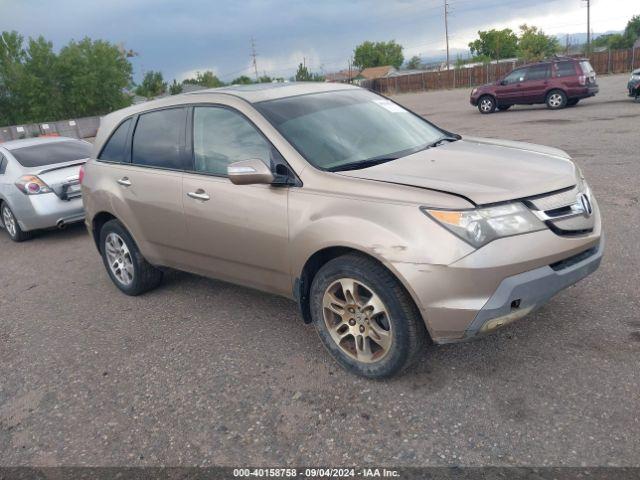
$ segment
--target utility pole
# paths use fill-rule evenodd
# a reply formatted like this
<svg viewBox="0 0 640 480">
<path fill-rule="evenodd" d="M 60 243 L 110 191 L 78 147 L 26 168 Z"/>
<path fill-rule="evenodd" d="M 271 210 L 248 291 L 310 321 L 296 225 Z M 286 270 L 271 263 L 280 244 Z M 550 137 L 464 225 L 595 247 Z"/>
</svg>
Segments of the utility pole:
<svg viewBox="0 0 640 480">
<path fill-rule="evenodd" d="M 590 17 L 590 4 L 591 0 L 582 0 L 586 2 L 587 8 L 587 53 L 591 53 L 591 38 Z"/>
<path fill-rule="evenodd" d="M 447 1 L 448 0 L 444 0 L 444 18 L 445 26 L 446 48 L 446 52 L 447 70 L 449 70 L 450 57 L 449 48 L 449 44 L 448 21 L 448 9 L 449 5 Z"/>
<path fill-rule="evenodd" d="M 251 43 L 252 51 L 251 55 L 253 60 L 253 65 L 255 74 L 256 82 L 260 81 L 259 80 L 259 76 L 258 73 L 257 63 L 256 59 L 257 55 L 255 47 L 255 42 L 253 37 L 251 37 Z"/>
</svg>

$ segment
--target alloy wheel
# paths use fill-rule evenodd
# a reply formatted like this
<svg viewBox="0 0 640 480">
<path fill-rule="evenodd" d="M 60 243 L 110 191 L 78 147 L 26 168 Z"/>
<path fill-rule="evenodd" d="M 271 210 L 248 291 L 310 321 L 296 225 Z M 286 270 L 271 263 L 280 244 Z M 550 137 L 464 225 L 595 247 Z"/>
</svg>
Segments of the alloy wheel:
<svg viewBox="0 0 640 480">
<path fill-rule="evenodd" d="M 561 94 L 557 93 L 554 93 L 550 95 L 549 100 L 549 105 L 553 108 L 557 108 L 561 106 L 563 101 L 563 98 Z"/>
<path fill-rule="evenodd" d="M 480 103 L 480 107 L 483 112 L 489 112 L 492 110 L 493 106 L 493 102 L 489 99 L 485 98 Z"/>
<path fill-rule="evenodd" d="M 374 363 L 385 357 L 390 350 L 394 339 L 393 332 L 387 309 L 380 297 L 369 287 L 362 282 L 349 278 L 343 278 L 332 282 L 325 291 L 323 298 L 323 316 L 326 327 L 337 346 L 348 356 L 363 363 Z"/>
<path fill-rule="evenodd" d="M 130 251 L 121 236 L 116 233 L 109 233 L 105 240 L 105 251 L 110 270 L 117 280 L 122 284 L 126 286 L 132 284 L 134 277 L 134 269 Z"/>
<path fill-rule="evenodd" d="M 11 237 L 15 237 L 17 232 L 16 224 L 16 220 L 11 211 L 5 204 L 2 208 L 3 225 L 4 223 L 5 228 Z"/>
</svg>

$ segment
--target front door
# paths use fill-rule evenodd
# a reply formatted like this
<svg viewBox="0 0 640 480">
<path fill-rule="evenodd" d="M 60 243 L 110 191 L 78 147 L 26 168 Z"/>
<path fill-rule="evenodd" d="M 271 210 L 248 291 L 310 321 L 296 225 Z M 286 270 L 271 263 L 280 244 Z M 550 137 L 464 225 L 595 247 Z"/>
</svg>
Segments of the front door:
<svg viewBox="0 0 640 480">
<path fill-rule="evenodd" d="M 288 199 L 288 187 L 276 187 L 268 185 L 234 185 L 227 177 L 227 165 L 240 160 L 259 159 L 269 166 L 273 158 L 279 154 L 249 120 L 237 111 L 225 107 L 211 106 L 197 106 L 192 108 L 193 128 L 193 171 L 185 173 L 183 181 L 183 199 L 188 238 L 189 253 L 185 258 L 185 268 L 203 274 L 290 296 L 292 287 L 289 268 L 287 203 Z"/>
<path fill-rule="evenodd" d="M 496 94 L 498 105 L 508 105 L 520 103 L 522 96 L 522 83 L 524 80 L 524 69 L 519 69 L 513 71 L 505 77 L 496 89 Z"/>
</svg>

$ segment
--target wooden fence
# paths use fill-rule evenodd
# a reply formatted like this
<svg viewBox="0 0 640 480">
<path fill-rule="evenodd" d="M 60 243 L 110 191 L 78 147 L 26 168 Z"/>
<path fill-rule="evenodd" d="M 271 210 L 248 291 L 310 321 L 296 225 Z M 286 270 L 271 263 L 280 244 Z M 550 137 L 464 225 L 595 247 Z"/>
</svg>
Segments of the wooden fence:
<svg viewBox="0 0 640 480">
<path fill-rule="evenodd" d="M 385 94 L 392 94 L 456 88 L 469 88 L 498 80 L 516 67 L 527 63 L 523 61 L 511 61 L 497 64 L 489 64 L 466 68 L 458 68 L 440 71 L 431 71 L 363 81 L 360 86 Z M 640 68 L 640 48 L 635 49 L 611 50 L 586 55 L 597 74 L 627 73 L 636 68 Z M 582 58 L 583 54 L 575 57 Z"/>
</svg>

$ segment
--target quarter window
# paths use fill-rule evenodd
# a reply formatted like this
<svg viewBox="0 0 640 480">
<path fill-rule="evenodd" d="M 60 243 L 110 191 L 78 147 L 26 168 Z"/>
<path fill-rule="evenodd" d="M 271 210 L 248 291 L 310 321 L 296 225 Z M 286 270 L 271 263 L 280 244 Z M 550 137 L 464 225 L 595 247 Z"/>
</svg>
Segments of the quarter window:
<svg viewBox="0 0 640 480">
<path fill-rule="evenodd" d="M 0 155 L 0 175 L 2 175 L 5 173 L 7 164 L 8 162 L 6 158 L 1 153 Z"/>
<path fill-rule="evenodd" d="M 183 169 L 183 163 L 181 157 L 181 153 L 183 149 L 183 133 L 185 128 L 186 114 L 186 108 L 174 108 L 150 112 L 140 115 L 133 137 L 132 152 L 132 164 L 171 169 Z"/>
<path fill-rule="evenodd" d="M 101 160 L 120 163 L 125 162 L 125 148 L 127 137 L 131 122 L 129 118 L 118 127 L 107 142 L 98 158 Z"/>
<path fill-rule="evenodd" d="M 194 171 L 222 176 L 227 176 L 227 166 L 234 162 L 251 159 L 260 159 L 267 165 L 271 164 L 272 147 L 250 122 L 240 114 L 229 109 L 217 107 L 194 107 L 193 130 Z"/>
</svg>

